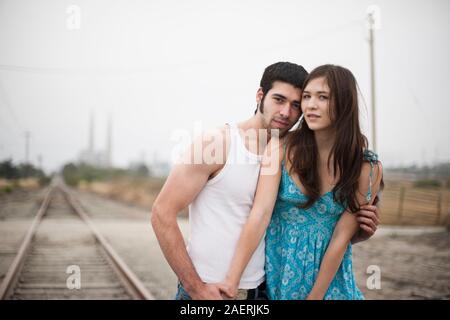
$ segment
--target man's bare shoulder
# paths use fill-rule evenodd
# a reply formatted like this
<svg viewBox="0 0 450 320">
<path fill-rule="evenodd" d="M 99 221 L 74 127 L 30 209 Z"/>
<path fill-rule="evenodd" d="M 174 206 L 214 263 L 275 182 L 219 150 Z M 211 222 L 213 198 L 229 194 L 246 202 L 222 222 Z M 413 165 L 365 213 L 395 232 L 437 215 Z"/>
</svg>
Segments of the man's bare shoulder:
<svg viewBox="0 0 450 320">
<path fill-rule="evenodd" d="M 225 147 L 229 144 L 230 132 L 230 128 L 227 124 L 222 126 L 218 127 L 205 131 L 202 135 L 203 143 L 204 147 L 205 147 L 212 144 L 216 147 L 220 148 L 221 146 L 225 146 Z"/>
<path fill-rule="evenodd" d="M 215 139 L 219 140 L 223 142 L 226 141 L 226 140 L 229 135 L 229 129 L 230 127 L 228 125 L 224 124 L 223 126 L 215 127 L 217 128 L 210 129 L 204 132 L 204 135 L 207 136 L 213 137 Z"/>
<path fill-rule="evenodd" d="M 202 148 L 205 161 L 208 163 L 213 163 L 220 166 L 225 164 L 230 144 L 230 128 L 228 125 L 224 125 L 207 131 L 204 135 L 203 148 Z"/>
<path fill-rule="evenodd" d="M 209 167 L 209 170 L 215 171 L 220 168 L 225 164 L 230 142 L 230 134 L 227 125 L 215 128 L 206 130 L 194 138 L 193 142 L 180 159 L 179 163 L 187 165 L 199 165 Z"/>
</svg>

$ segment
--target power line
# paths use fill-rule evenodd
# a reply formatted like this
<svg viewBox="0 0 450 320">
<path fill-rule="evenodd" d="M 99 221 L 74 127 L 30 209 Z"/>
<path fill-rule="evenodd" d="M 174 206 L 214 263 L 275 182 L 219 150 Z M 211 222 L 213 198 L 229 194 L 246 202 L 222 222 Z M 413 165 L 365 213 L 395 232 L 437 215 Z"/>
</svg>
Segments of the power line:
<svg viewBox="0 0 450 320">
<path fill-rule="evenodd" d="M 127 75 L 139 73 L 152 73 L 164 70 L 181 68 L 180 66 L 204 64 L 205 59 L 194 59 L 196 60 L 183 61 L 172 63 L 160 64 L 152 66 L 140 66 L 118 67 L 50 67 L 32 66 L 16 65 L 0 64 L 0 71 L 7 71 L 27 73 L 53 75 L 90 75 L 113 76 Z M 355 19 L 355 20 L 321 30 L 314 34 L 309 34 L 302 37 L 297 37 L 294 45 L 292 42 L 284 44 L 278 44 L 269 46 L 263 46 L 253 47 L 256 51 L 266 53 L 275 50 L 302 48 L 304 47 L 303 41 L 308 41 L 319 38 L 328 37 L 340 32 L 344 29 L 362 24 L 365 21 L 361 19 Z M 241 52 L 235 51 L 236 57 L 241 58 Z"/>
<path fill-rule="evenodd" d="M 12 119 L 14 123 L 17 127 L 18 131 L 22 131 L 20 123 L 14 111 L 11 107 L 8 99 L 2 84 L 0 80 L 0 101 L 2 101 L 2 105 L 6 107 L 6 108 L 9 113 L 10 118 Z"/>
<path fill-rule="evenodd" d="M 56 75 L 125 75 L 135 73 L 139 73 L 152 72 L 156 68 L 150 67 L 48 67 L 30 66 L 10 65 L 0 64 L 0 70 L 4 71 L 8 71 L 37 74 Z"/>
</svg>

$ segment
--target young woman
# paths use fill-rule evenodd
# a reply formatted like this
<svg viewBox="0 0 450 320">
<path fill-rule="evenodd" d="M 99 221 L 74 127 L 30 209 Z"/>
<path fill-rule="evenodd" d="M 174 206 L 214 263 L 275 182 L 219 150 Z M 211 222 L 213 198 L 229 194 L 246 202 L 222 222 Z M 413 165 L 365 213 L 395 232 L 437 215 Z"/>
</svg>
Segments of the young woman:
<svg viewBox="0 0 450 320">
<path fill-rule="evenodd" d="M 282 140 L 272 138 L 266 149 L 253 207 L 243 230 L 225 281 L 218 286 L 230 297 L 236 294 L 240 277 L 262 237 L 266 234 L 266 260 L 265 265 L 268 299 L 363 299 L 363 295 L 357 287 L 352 268 L 351 239 L 359 227 L 354 213 L 363 205 L 372 203 L 382 184 L 382 168 L 375 154 L 367 149 L 367 140 L 360 130 L 356 79 L 350 71 L 342 67 L 331 65 L 324 65 L 313 70 L 305 81 L 301 102 L 303 117 L 300 127 Z M 279 170 L 275 173 L 265 174 L 265 168 L 274 166 L 274 161 Z"/>
</svg>

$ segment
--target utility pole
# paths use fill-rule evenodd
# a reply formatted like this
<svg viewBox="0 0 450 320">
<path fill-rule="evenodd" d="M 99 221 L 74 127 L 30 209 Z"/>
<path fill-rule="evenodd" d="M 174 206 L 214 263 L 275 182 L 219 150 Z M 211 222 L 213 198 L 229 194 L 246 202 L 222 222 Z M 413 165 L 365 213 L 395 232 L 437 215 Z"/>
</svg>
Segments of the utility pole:
<svg viewBox="0 0 450 320">
<path fill-rule="evenodd" d="M 89 142 L 88 146 L 89 154 L 90 159 L 94 158 L 93 157 L 92 155 L 94 151 L 94 114 L 92 110 L 91 110 L 90 114 L 89 133 Z M 89 161 L 93 161 L 91 160 L 89 160 Z"/>
<path fill-rule="evenodd" d="M 43 159 L 41 154 L 40 153 L 37 157 L 39 169 L 43 170 L 42 163 L 43 163 Z"/>
<path fill-rule="evenodd" d="M 107 133 L 106 152 L 107 167 L 112 167 L 112 123 L 112 117 L 111 112 L 108 116 Z"/>
<path fill-rule="evenodd" d="M 374 53 L 374 31 L 373 27 L 374 21 L 373 13 L 369 13 L 368 19 L 370 27 L 369 28 L 369 35 L 370 57 L 370 69 L 371 85 L 371 89 L 372 123 L 372 147 L 375 152 L 377 151 L 376 144 L 376 108 L 375 85 L 375 76 Z"/>
<path fill-rule="evenodd" d="M 369 33 L 369 42 L 370 64 L 371 94 L 372 126 L 372 148 L 374 152 L 377 152 L 376 126 L 376 97 L 375 74 L 375 68 L 374 45 L 375 40 L 374 37 L 374 29 L 380 29 L 381 25 L 380 16 L 380 10 L 378 6 L 372 5 L 367 10 L 367 17 Z"/>
<path fill-rule="evenodd" d="M 25 133 L 25 164 L 29 164 L 29 151 L 30 137 L 30 133 L 31 132 L 27 131 Z"/>
</svg>

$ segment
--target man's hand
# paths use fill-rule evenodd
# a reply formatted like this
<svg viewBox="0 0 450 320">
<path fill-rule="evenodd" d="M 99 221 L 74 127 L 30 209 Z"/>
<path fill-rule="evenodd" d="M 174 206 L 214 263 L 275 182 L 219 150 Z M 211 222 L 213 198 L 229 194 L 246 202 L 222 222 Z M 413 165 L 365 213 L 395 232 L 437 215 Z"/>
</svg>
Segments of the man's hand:
<svg viewBox="0 0 450 320">
<path fill-rule="evenodd" d="M 365 205 L 360 208 L 360 211 L 357 212 L 357 220 L 360 224 L 360 228 L 352 239 L 352 244 L 367 240 L 375 233 L 379 224 L 379 212 L 378 208 L 374 205 Z M 377 197 L 374 202 L 375 205 L 378 201 L 378 197 Z"/>
<path fill-rule="evenodd" d="M 195 300 L 223 300 L 222 294 L 217 285 L 211 284 L 206 284 L 206 283 L 194 292 L 192 293 L 188 292 L 192 299 Z"/>
<path fill-rule="evenodd" d="M 225 299 L 236 299 L 238 292 L 238 288 L 229 283 L 225 282 L 223 282 L 215 284 L 219 289 L 222 295 Z"/>
</svg>

